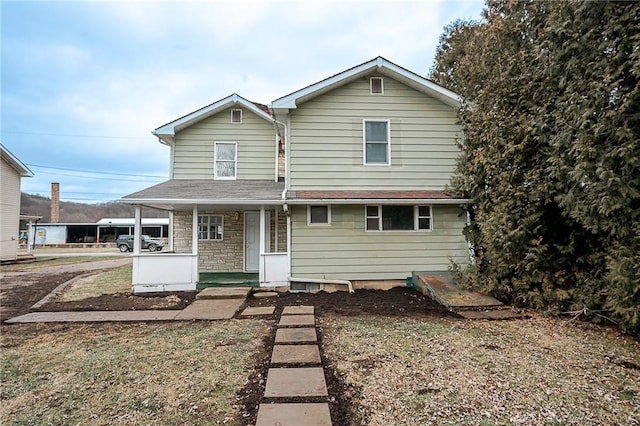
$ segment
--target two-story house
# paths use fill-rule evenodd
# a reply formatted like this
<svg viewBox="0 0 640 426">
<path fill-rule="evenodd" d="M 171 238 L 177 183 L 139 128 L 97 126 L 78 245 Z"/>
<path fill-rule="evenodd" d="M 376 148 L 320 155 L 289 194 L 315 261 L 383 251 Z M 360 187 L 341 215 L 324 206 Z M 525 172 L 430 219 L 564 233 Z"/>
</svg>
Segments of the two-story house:
<svg viewBox="0 0 640 426">
<path fill-rule="evenodd" d="M 120 201 L 136 205 L 136 233 L 139 233 L 140 205 L 168 209 L 171 217 L 169 252 L 144 255 L 134 246 L 134 291 L 193 289 L 215 276 L 267 286 L 287 286 L 300 290 L 342 286 L 384 288 L 403 284 L 413 271 L 445 272 L 452 260 L 464 264 L 468 259 L 467 243 L 462 233 L 467 218 L 460 206 L 469 200 L 453 199 L 444 193 L 455 167 L 462 132 L 456 118 L 460 97 L 420 76 L 385 59 L 378 57 L 273 101 L 270 106 L 254 103 L 235 94 L 155 129 L 154 134 L 170 148 L 171 180 L 125 197 Z"/>
</svg>

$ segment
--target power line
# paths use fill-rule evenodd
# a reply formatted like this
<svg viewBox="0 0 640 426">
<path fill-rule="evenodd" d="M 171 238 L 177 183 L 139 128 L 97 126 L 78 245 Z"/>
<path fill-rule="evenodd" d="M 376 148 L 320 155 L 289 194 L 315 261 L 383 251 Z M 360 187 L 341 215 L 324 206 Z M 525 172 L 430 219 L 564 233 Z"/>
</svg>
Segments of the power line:
<svg viewBox="0 0 640 426">
<path fill-rule="evenodd" d="M 53 133 L 35 132 L 13 131 L 2 131 L 1 134 L 15 134 L 30 135 L 43 136 L 66 137 L 77 137 L 81 138 L 104 139 L 112 139 L 135 140 L 147 140 L 151 137 L 127 136 L 103 136 L 93 135 L 71 134 Z"/>
<path fill-rule="evenodd" d="M 52 166 L 33 164 L 26 164 L 31 167 L 42 168 L 57 170 L 73 171 L 78 172 L 86 173 L 101 174 L 121 176 L 143 177 L 154 178 L 165 178 L 165 176 L 153 175 L 148 175 L 130 174 L 114 172 L 105 172 L 88 170 L 69 168 L 56 167 Z"/>
<path fill-rule="evenodd" d="M 82 176 L 78 175 L 61 173 L 57 172 L 52 172 L 40 171 L 37 173 L 51 174 L 49 175 L 62 176 L 73 177 L 79 179 L 105 180 L 115 181 L 132 182 L 157 182 L 157 180 L 149 179 L 144 179 L 146 178 L 141 179 L 121 178 L 122 179 L 96 176 Z M 130 176 L 136 176 L 135 174 Z"/>
</svg>

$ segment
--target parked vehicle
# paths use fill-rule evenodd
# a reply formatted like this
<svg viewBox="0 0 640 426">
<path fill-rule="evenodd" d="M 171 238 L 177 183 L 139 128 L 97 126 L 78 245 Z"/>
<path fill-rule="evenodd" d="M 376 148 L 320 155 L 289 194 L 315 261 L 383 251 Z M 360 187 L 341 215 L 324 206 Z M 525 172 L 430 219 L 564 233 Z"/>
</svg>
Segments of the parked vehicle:
<svg viewBox="0 0 640 426">
<path fill-rule="evenodd" d="M 149 235 L 141 235 L 141 249 L 147 249 L 151 252 L 156 251 L 161 251 L 164 246 L 164 244 L 160 241 L 152 239 Z M 117 246 L 121 252 L 129 252 L 133 251 L 134 237 L 133 235 L 120 235 L 117 240 Z"/>
</svg>

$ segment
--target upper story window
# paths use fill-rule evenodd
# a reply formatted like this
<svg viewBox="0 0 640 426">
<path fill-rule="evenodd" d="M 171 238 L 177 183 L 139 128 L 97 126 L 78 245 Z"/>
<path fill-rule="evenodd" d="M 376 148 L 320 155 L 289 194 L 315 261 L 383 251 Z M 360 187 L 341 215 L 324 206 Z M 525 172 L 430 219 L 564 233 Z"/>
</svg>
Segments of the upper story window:
<svg viewBox="0 0 640 426">
<path fill-rule="evenodd" d="M 199 240 L 223 240 L 223 215 L 199 215 L 198 218 L 198 230 Z"/>
<path fill-rule="evenodd" d="M 214 179 L 225 179 L 232 180 L 236 179 L 237 167 L 237 144 L 234 142 L 216 142 L 214 150 Z"/>
<path fill-rule="evenodd" d="M 383 78 L 379 77 L 374 77 L 370 78 L 370 93 L 373 94 L 383 94 L 384 92 Z"/>
<path fill-rule="evenodd" d="M 231 123 L 242 123 L 242 110 L 240 109 L 232 109 L 231 112 Z"/>
<path fill-rule="evenodd" d="M 365 207 L 365 229 L 368 231 L 428 231 L 432 230 L 432 219 L 431 206 L 397 205 L 370 205 Z"/>
<path fill-rule="evenodd" d="M 329 225 L 331 222 L 331 210 L 329 205 L 309 205 L 307 212 L 308 225 Z"/>
<path fill-rule="evenodd" d="M 364 152 L 364 165 L 390 165 L 390 125 L 389 120 L 364 120 L 363 126 Z"/>
</svg>

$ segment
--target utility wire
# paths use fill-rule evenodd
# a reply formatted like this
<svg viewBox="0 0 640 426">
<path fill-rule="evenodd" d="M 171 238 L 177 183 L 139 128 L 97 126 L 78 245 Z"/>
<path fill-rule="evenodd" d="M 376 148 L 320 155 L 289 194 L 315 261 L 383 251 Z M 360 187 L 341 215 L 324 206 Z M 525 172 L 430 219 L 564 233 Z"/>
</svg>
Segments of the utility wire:
<svg viewBox="0 0 640 426">
<path fill-rule="evenodd" d="M 101 174 L 121 176 L 143 177 L 154 178 L 165 178 L 165 176 L 153 175 L 148 175 L 130 174 L 114 172 L 106 172 L 86 170 L 81 169 L 67 168 L 57 167 L 44 165 L 32 164 L 27 163 L 28 166 L 38 168 L 43 168 L 57 170 L 73 171 L 77 172 L 97 174 Z"/>
<path fill-rule="evenodd" d="M 153 136 L 147 137 L 121 136 L 104 136 L 92 135 L 72 134 L 68 134 L 36 132 L 12 131 L 3 131 L 0 133 L 7 134 L 18 134 L 29 135 L 48 136 L 71 137 L 87 138 L 100 139 L 111 139 L 134 140 L 148 140 Z"/>
</svg>

